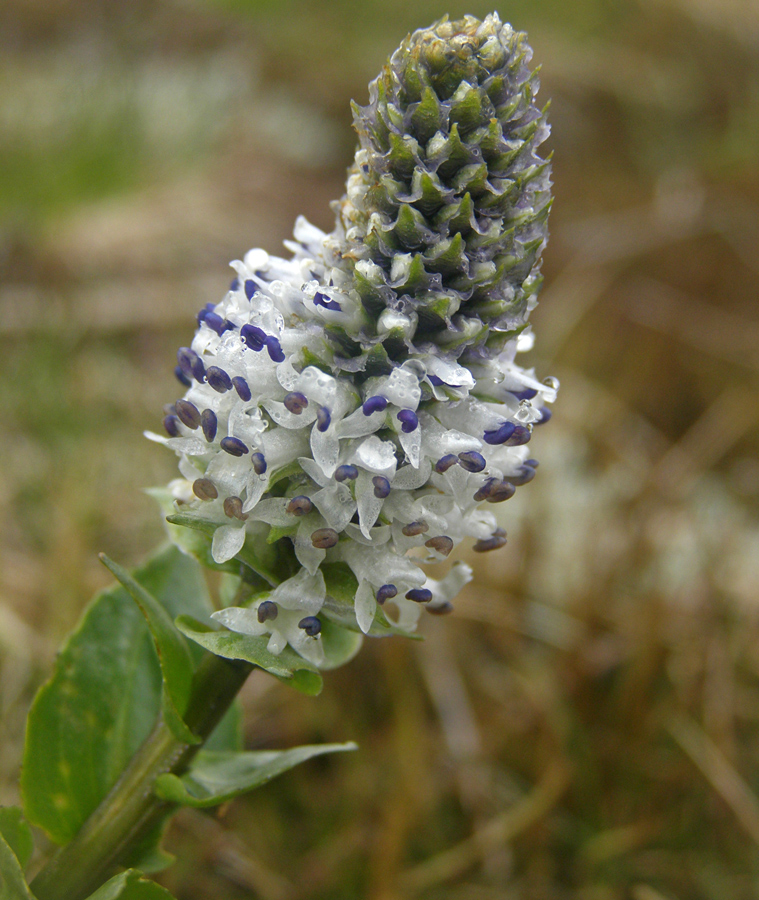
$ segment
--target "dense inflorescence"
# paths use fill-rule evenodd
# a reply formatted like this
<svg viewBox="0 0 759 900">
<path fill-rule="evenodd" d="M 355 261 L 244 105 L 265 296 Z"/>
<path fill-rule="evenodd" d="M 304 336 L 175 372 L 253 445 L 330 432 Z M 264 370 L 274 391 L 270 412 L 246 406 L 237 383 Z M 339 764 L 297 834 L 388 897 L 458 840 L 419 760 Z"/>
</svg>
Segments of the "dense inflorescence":
<svg viewBox="0 0 759 900">
<path fill-rule="evenodd" d="M 536 270 L 549 202 L 546 164 L 536 160 L 533 150 L 547 132 L 543 116 L 531 105 L 536 83 L 524 65 L 530 54 L 524 39 L 494 17 L 440 23 L 407 38 L 373 86 L 370 106 L 355 113 L 361 143 L 333 233 L 328 235 L 299 218 L 287 260 L 254 249 L 232 264 L 238 274 L 224 300 L 201 310 L 192 346 L 179 349 L 176 373 L 187 392 L 165 411 L 166 438 L 150 434 L 179 454 L 182 478 L 172 483 L 173 497 L 186 518 L 213 531 L 211 554 L 217 565 L 240 555 L 247 541 L 285 541 L 292 545 L 299 570 L 246 607 L 224 609 L 215 617 L 232 630 L 269 637 L 269 649 L 277 654 L 288 644 L 317 665 L 324 660 L 319 635 L 324 617 L 367 633 L 387 631 L 386 603 L 394 604 L 393 628 L 412 631 L 422 608 L 443 613 L 472 573 L 460 562 L 440 582 L 427 577 L 418 563 L 444 560 L 465 537 L 475 538 L 475 551 L 495 550 L 506 542 L 491 510 L 534 477 L 537 464 L 527 448 L 534 427 L 548 420 L 557 385 L 552 378 L 542 382 L 514 362 L 516 352 L 532 345 L 527 319 L 539 281 Z M 356 587 L 348 621 L 333 599 L 323 573 L 335 564 L 351 571 Z"/>
</svg>

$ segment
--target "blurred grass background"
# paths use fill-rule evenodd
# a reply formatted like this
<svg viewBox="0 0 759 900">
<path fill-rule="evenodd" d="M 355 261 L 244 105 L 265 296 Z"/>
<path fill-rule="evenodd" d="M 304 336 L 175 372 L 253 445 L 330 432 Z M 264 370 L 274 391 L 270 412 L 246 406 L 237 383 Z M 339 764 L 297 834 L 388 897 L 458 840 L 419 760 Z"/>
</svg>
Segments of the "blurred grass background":
<svg viewBox="0 0 759 900">
<path fill-rule="evenodd" d="M 214 815 L 182 813 L 168 836 L 179 863 L 160 877 L 180 900 L 566 900 L 750 900 L 759 894 L 759 6 L 752 0 L 517 0 L 499 7 L 501 17 L 528 31 L 552 106 L 555 194 L 533 363 L 563 383 L 553 422 L 534 438 L 539 477 L 501 509 L 511 545 L 476 562 L 476 579 L 447 620 L 424 617 L 425 644 L 372 641 L 351 665 L 327 676 L 323 696 L 309 700 L 264 677 L 251 679 L 244 696 L 248 747 L 283 747 L 322 740 L 356 739 L 361 752 L 312 762 Z M 96 551 L 133 564 L 162 538 L 161 520 L 142 488 L 174 477 L 174 458 L 140 437 L 179 393 L 171 373 L 175 348 L 190 341 L 195 311 L 227 289 L 229 261 L 257 244 L 276 252 L 299 212 L 326 229 L 353 149 L 348 100 L 366 101 L 366 85 L 405 33 L 440 16 L 490 12 L 486 3 L 381 0 L 5 0 L 0 9 L 0 396 L 0 714 L 0 803 L 15 802 L 25 712 L 59 645 L 93 591 L 108 582 Z"/>
</svg>

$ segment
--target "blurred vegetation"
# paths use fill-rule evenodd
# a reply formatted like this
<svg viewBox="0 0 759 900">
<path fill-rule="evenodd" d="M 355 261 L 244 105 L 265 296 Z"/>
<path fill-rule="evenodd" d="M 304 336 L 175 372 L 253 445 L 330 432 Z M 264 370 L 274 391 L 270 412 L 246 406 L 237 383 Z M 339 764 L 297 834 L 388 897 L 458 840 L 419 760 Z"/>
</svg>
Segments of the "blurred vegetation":
<svg viewBox="0 0 759 900">
<path fill-rule="evenodd" d="M 535 317 L 537 370 L 564 383 L 552 424 L 534 438 L 540 476 L 502 509 L 511 546 L 477 562 L 477 578 L 447 620 L 426 618 L 424 644 L 373 642 L 345 669 L 329 674 L 322 697 L 308 700 L 261 676 L 246 687 L 247 744 L 256 748 L 355 738 L 362 750 L 350 758 L 318 759 L 214 815 L 183 812 L 168 839 L 180 862 L 161 877 L 180 900 L 354 900 L 749 900 L 759 894 L 759 223 L 759 7 L 743 0 L 513 0 L 499 14 L 529 33 L 553 113 L 556 196 L 541 305 Z M 300 212 L 327 228 L 352 149 L 348 100 L 366 100 L 366 84 L 406 32 L 443 15 L 491 11 L 480 2 L 345 0 L 4 0 L 0 13 L 0 348 L 2 369 L 0 467 L 0 802 L 14 802 L 25 711 L 56 650 L 94 589 L 108 582 L 95 551 L 131 564 L 162 538 L 161 518 L 141 489 L 174 477 L 174 458 L 140 438 L 178 391 L 171 373 L 175 347 L 190 340 L 194 312 L 226 289 L 228 260 L 259 244 L 275 252 Z"/>
</svg>

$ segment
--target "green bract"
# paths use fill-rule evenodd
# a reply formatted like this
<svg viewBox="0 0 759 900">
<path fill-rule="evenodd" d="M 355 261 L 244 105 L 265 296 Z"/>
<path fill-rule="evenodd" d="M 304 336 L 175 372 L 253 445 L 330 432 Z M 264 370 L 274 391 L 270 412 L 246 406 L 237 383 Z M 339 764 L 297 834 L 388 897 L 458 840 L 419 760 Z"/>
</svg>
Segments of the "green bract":
<svg viewBox="0 0 759 900">
<path fill-rule="evenodd" d="M 370 87 L 370 103 L 365 107 L 354 106 L 354 124 L 360 141 L 346 194 L 337 206 L 339 219 L 336 246 L 345 267 L 351 270 L 374 332 L 390 361 L 433 346 L 453 357 L 484 348 L 490 357 L 523 327 L 540 284 L 539 258 L 547 237 L 546 223 L 550 206 L 550 163 L 537 156 L 537 148 L 549 134 L 544 112 L 534 104 L 539 78 L 526 66 L 533 54 L 523 33 L 515 32 L 494 13 L 481 22 L 471 16 L 452 22 L 446 18 L 407 37 Z"/>
</svg>

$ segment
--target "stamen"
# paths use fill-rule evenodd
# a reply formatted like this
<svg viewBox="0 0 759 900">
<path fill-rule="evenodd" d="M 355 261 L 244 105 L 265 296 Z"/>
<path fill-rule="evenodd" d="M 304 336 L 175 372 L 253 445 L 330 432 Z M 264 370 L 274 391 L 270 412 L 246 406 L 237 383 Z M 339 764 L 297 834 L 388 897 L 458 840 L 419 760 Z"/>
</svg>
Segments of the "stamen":
<svg viewBox="0 0 759 900">
<path fill-rule="evenodd" d="M 275 620 L 278 615 L 278 607 L 276 603 L 269 600 L 265 600 L 258 605 L 257 612 L 257 618 L 260 624 L 268 620 Z"/>
<path fill-rule="evenodd" d="M 317 409 L 317 430 L 323 433 L 329 428 L 331 421 L 331 414 L 329 408 L 322 406 Z"/>
<path fill-rule="evenodd" d="M 385 410 L 388 405 L 388 401 L 383 395 L 376 395 L 368 398 L 362 405 L 362 409 L 365 416 L 369 416 L 376 412 Z"/>
<path fill-rule="evenodd" d="M 458 454 L 460 465 L 467 471 L 475 473 L 483 471 L 486 466 L 486 460 L 478 451 L 465 451 Z"/>
<path fill-rule="evenodd" d="M 267 465 L 266 460 L 263 454 L 259 452 L 254 452 L 251 456 L 251 460 L 255 473 L 262 476 L 267 470 Z"/>
<path fill-rule="evenodd" d="M 240 376 L 236 376 L 232 378 L 232 383 L 239 397 L 245 402 L 250 401 L 252 395 L 246 380 Z"/>
<path fill-rule="evenodd" d="M 236 457 L 240 457 L 248 453 L 249 449 L 243 441 L 235 437 L 227 436 L 221 440 L 220 445 L 222 450 Z"/>
<path fill-rule="evenodd" d="M 429 589 L 421 588 L 417 588 L 408 591 L 405 595 L 405 598 L 419 603 L 428 603 L 432 598 L 432 593 Z"/>
<path fill-rule="evenodd" d="M 256 284 L 253 280 L 247 279 L 244 284 L 244 289 L 247 300 L 252 300 L 257 288 Z"/>
<path fill-rule="evenodd" d="M 511 498 L 515 492 L 515 487 L 512 482 L 505 480 L 496 484 L 486 499 L 486 502 L 493 503 L 498 503 L 503 502 Z"/>
<path fill-rule="evenodd" d="M 344 482 L 350 480 L 355 480 L 358 476 L 358 468 L 352 465 L 341 465 L 336 470 L 334 474 L 335 481 Z"/>
<path fill-rule="evenodd" d="M 234 278 L 231 283 L 229 289 L 230 291 L 234 291 L 238 290 L 239 286 L 239 280 L 238 278 Z"/>
<path fill-rule="evenodd" d="M 511 391 L 509 392 L 517 399 L 521 401 L 524 400 L 530 400 L 537 396 L 537 390 L 533 389 L 525 389 L 521 391 Z"/>
<path fill-rule="evenodd" d="M 485 432 L 483 438 L 485 442 L 491 445 L 497 445 L 505 443 L 509 439 L 516 429 L 516 425 L 511 422 L 504 422 L 498 429 Z"/>
<path fill-rule="evenodd" d="M 542 407 L 538 410 L 541 415 L 541 419 L 533 423 L 537 426 L 542 425 L 546 423 L 550 420 L 552 416 L 552 411 L 546 407 Z"/>
<path fill-rule="evenodd" d="M 444 473 L 453 466 L 459 464 L 459 458 L 454 454 L 446 454 L 437 461 L 434 468 L 437 473 L 442 474 Z"/>
<path fill-rule="evenodd" d="M 232 381 L 226 371 L 216 366 L 210 366 L 207 370 L 206 374 L 209 385 L 216 391 L 220 393 L 224 393 L 232 389 Z"/>
<path fill-rule="evenodd" d="M 536 474 L 536 469 L 526 464 L 521 466 L 518 472 L 514 475 L 507 476 L 507 481 L 517 486 L 521 486 L 526 484 L 533 480 Z"/>
<path fill-rule="evenodd" d="M 454 546 L 453 541 L 450 537 L 443 535 L 431 538 L 425 542 L 425 546 L 438 552 L 447 557 L 451 552 Z"/>
<path fill-rule="evenodd" d="M 208 442 L 212 442 L 216 436 L 218 423 L 216 414 L 211 409 L 207 408 L 203 410 L 201 417 L 201 424 L 204 435 Z"/>
<path fill-rule="evenodd" d="M 505 443 L 508 446 L 518 446 L 523 445 L 529 442 L 531 438 L 531 430 L 526 426 L 521 424 L 517 424 L 514 429 L 513 433 Z"/>
<path fill-rule="evenodd" d="M 490 538 L 479 540 L 474 544 L 472 549 L 476 552 L 481 553 L 488 552 L 499 549 L 507 543 L 506 533 L 501 529 L 497 529 Z"/>
<path fill-rule="evenodd" d="M 391 490 L 391 486 L 389 480 L 383 476 L 375 476 L 372 480 L 374 487 L 374 496 L 380 499 L 385 499 L 389 494 Z"/>
<path fill-rule="evenodd" d="M 188 427 L 193 430 L 197 429 L 201 422 L 201 414 L 194 404 L 184 399 L 176 400 L 177 417 Z"/>
<path fill-rule="evenodd" d="M 244 343 L 251 349 L 258 352 L 263 349 L 267 336 L 265 332 L 257 326 L 250 324 L 244 324 L 240 331 L 241 337 Z"/>
<path fill-rule="evenodd" d="M 337 545 L 339 538 L 338 532 L 331 528 L 322 528 L 314 531 L 311 536 L 311 541 L 313 546 L 318 549 L 329 549 Z"/>
<path fill-rule="evenodd" d="M 411 537 L 417 536 L 425 533 L 429 530 L 429 526 L 425 521 L 421 520 L 419 521 L 411 522 L 402 528 L 402 532 L 404 536 Z"/>
<path fill-rule="evenodd" d="M 426 612 L 438 616 L 450 614 L 454 609 L 453 604 L 449 601 L 443 601 L 443 602 L 425 607 Z"/>
<path fill-rule="evenodd" d="M 180 366 L 176 366 L 174 370 L 175 376 L 180 383 L 184 386 L 189 388 L 192 384 L 192 381 L 185 374 Z"/>
<path fill-rule="evenodd" d="M 299 415 L 308 407 L 308 399 L 302 392 L 290 392 L 285 397 L 283 403 L 287 410 L 294 414 Z"/>
<path fill-rule="evenodd" d="M 195 480 L 192 486 L 193 493 L 200 499 L 205 501 L 217 499 L 218 495 L 218 490 L 212 481 L 207 478 L 203 477 Z"/>
<path fill-rule="evenodd" d="M 412 433 L 418 426 L 418 418 L 415 412 L 410 409 L 403 409 L 397 414 L 397 418 L 401 423 L 403 433 Z"/>
<path fill-rule="evenodd" d="M 225 515 L 230 518 L 235 518 L 241 521 L 247 520 L 248 516 L 242 512 L 242 499 L 236 496 L 230 496 L 225 499 L 223 504 Z"/>
<path fill-rule="evenodd" d="M 313 507 L 313 503 L 307 496 L 299 495 L 291 499 L 286 508 L 287 512 L 298 517 L 306 515 L 312 511 Z"/>
<path fill-rule="evenodd" d="M 473 498 L 476 502 L 480 502 L 486 500 L 490 497 L 493 490 L 498 483 L 497 478 L 488 478 L 473 496 Z"/>
<path fill-rule="evenodd" d="M 308 636 L 315 637 L 321 633 L 321 623 L 317 616 L 307 616 L 300 620 L 298 624 L 298 627 L 302 628 Z"/>
<path fill-rule="evenodd" d="M 331 298 L 327 295 L 317 291 L 315 294 L 313 302 L 315 306 L 321 306 L 329 310 L 336 311 L 341 311 L 342 308 L 339 302 Z"/>
<path fill-rule="evenodd" d="M 163 424 L 166 431 L 170 437 L 177 437 L 181 436 L 181 432 L 179 428 L 179 420 L 177 416 L 173 415 L 167 415 L 163 420 Z"/>
<path fill-rule="evenodd" d="M 388 583 L 381 586 L 376 593 L 376 600 L 379 605 L 383 605 L 386 601 L 394 598 L 397 596 L 398 590 L 396 586 Z"/>
<path fill-rule="evenodd" d="M 273 362 L 283 362 L 285 358 L 285 355 L 281 347 L 279 340 L 273 335 L 266 336 L 265 343 L 269 355 Z"/>
</svg>

